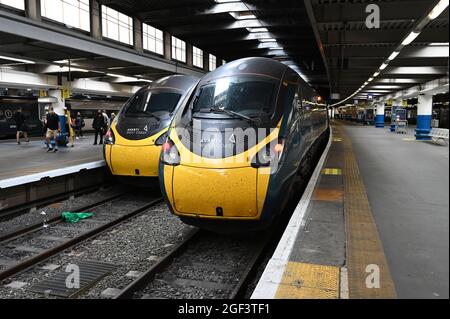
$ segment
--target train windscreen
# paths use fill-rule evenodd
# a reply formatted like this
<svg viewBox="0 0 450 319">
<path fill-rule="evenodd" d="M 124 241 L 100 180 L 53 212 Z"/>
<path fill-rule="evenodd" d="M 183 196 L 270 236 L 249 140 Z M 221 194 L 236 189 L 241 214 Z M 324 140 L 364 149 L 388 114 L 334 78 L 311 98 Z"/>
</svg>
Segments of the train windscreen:
<svg viewBox="0 0 450 319">
<path fill-rule="evenodd" d="M 200 87 L 193 102 L 193 113 L 200 112 L 210 112 L 216 110 L 226 110 L 249 116 L 257 116 L 263 114 L 270 114 L 273 112 L 275 91 L 277 81 L 271 79 L 260 77 L 249 77 L 238 76 L 232 77 L 221 78 L 206 84 Z"/>
<path fill-rule="evenodd" d="M 134 95 L 128 102 L 127 105 L 125 105 L 123 113 L 126 116 L 151 116 L 153 113 L 164 112 L 172 113 L 177 105 L 182 95 L 180 93 L 163 91 L 148 91 L 142 90 Z"/>
</svg>

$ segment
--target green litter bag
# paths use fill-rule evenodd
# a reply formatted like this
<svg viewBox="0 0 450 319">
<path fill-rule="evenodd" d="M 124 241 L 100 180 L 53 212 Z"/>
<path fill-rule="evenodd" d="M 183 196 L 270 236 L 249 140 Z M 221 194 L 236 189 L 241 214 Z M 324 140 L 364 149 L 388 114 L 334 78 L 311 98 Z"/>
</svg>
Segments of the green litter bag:
<svg viewBox="0 0 450 319">
<path fill-rule="evenodd" d="M 81 213 L 67 212 L 63 212 L 61 216 L 63 221 L 71 223 L 76 223 L 82 219 L 88 218 L 94 216 L 94 214 L 92 213 Z"/>
</svg>

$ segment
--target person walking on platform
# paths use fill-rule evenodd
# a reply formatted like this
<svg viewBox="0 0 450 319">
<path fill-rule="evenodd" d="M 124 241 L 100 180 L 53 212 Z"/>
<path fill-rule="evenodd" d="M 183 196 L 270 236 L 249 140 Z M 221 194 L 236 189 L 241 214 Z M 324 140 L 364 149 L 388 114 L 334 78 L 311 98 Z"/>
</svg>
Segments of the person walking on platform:
<svg viewBox="0 0 450 319">
<path fill-rule="evenodd" d="M 16 125 L 16 136 L 17 144 L 21 145 L 20 139 L 20 135 L 23 134 L 25 139 L 27 143 L 29 143 L 27 125 L 26 127 L 25 121 L 25 117 L 23 113 L 21 108 L 19 108 L 19 110 L 14 114 L 14 118 Z"/>
<path fill-rule="evenodd" d="M 55 113 L 53 108 L 54 107 L 50 106 L 48 112 L 46 120 L 46 125 L 47 129 L 46 136 L 47 152 L 53 151 L 56 152 L 58 151 L 57 139 L 57 135 L 61 132 L 61 127 L 58 114 Z"/>
<path fill-rule="evenodd" d="M 98 112 L 93 121 L 92 127 L 94 128 L 95 132 L 95 137 L 93 145 L 97 145 L 97 140 L 99 136 L 100 138 L 99 144 L 103 144 L 103 132 L 105 125 L 105 120 L 103 115 L 101 111 L 99 109 Z"/>
<path fill-rule="evenodd" d="M 75 126 L 76 139 L 83 138 L 83 134 L 82 129 L 83 128 L 85 124 L 84 125 L 84 120 L 82 117 L 80 112 L 78 112 L 74 122 Z"/>
<path fill-rule="evenodd" d="M 102 112 L 104 119 L 105 123 L 105 127 L 109 127 L 110 123 L 110 119 L 107 114 L 106 110 L 103 110 Z M 106 134 L 106 131 L 103 133 Z"/>
</svg>

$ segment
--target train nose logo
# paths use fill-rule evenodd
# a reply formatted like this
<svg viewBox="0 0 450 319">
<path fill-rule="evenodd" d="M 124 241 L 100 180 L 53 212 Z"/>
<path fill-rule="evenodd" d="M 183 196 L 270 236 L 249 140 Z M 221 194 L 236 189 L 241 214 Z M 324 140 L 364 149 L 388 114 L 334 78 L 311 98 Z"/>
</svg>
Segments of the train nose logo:
<svg viewBox="0 0 450 319">
<path fill-rule="evenodd" d="M 236 144 L 236 138 L 234 134 L 232 134 L 229 139 L 230 142 L 234 144 Z"/>
</svg>

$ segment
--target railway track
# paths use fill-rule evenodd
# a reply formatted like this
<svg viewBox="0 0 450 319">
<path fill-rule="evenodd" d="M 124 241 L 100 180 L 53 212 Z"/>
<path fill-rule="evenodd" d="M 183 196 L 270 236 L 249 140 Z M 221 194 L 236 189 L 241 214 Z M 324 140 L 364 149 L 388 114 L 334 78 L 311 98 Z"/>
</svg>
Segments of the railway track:
<svg viewBox="0 0 450 319">
<path fill-rule="evenodd" d="M 4 234 L 0 234 L 0 246 L 4 242 L 11 239 L 15 238 L 43 227 L 44 220 L 31 224 Z M 82 212 L 111 201 L 125 195 L 129 192 L 125 191 L 117 192 L 99 200 L 87 205 L 83 205 L 79 207 L 74 208 L 73 211 Z M 59 215 L 44 221 L 47 225 L 61 222 L 61 218 Z M 61 199 L 57 198 L 53 200 L 53 203 Z M 46 203 L 50 205 L 50 202 Z"/>
<path fill-rule="evenodd" d="M 148 200 L 136 200 L 136 198 L 125 198 L 126 194 L 117 194 L 94 203 L 82 207 L 77 211 L 84 211 L 89 210 L 95 214 L 94 218 L 84 220 L 76 224 L 64 224 L 59 216 L 47 221 L 45 228 L 42 223 L 36 224 L 5 235 L 0 240 L 0 263 L 0 281 L 15 276 L 56 255 L 57 254 L 82 242 L 97 236 L 114 227 L 145 211 L 163 200 L 157 196 Z M 5 258 L 9 262 L 5 263 Z"/>
<path fill-rule="evenodd" d="M 261 240 L 257 240 L 253 237 L 249 238 L 236 238 L 228 236 L 215 234 L 195 229 L 158 262 L 125 288 L 114 298 L 118 299 L 139 298 L 149 299 L 156 298 L 209 298 L 213 297 L 234 299 L 243 298 L 249 283 L 253 279 L 253 275 L 263 255 L 271 236 L 265 236 Z"/>
<path fill-rule="evenodd" d="M 93 186 L 90 186 L 75 190 L 67 192 L 54 196 L 52 196 L 34 201 L 29 202 L 9 208 L 5 208 L 0 210 L 0 221 L 15 217 L 24 213 L 28 212 L 33 209 L 36 209 L 44 207 L 56 202 L 71 198 L 72 197 L 78 197 L 98 190 L 105 185 L 97 185 Z"/>
</svg>

